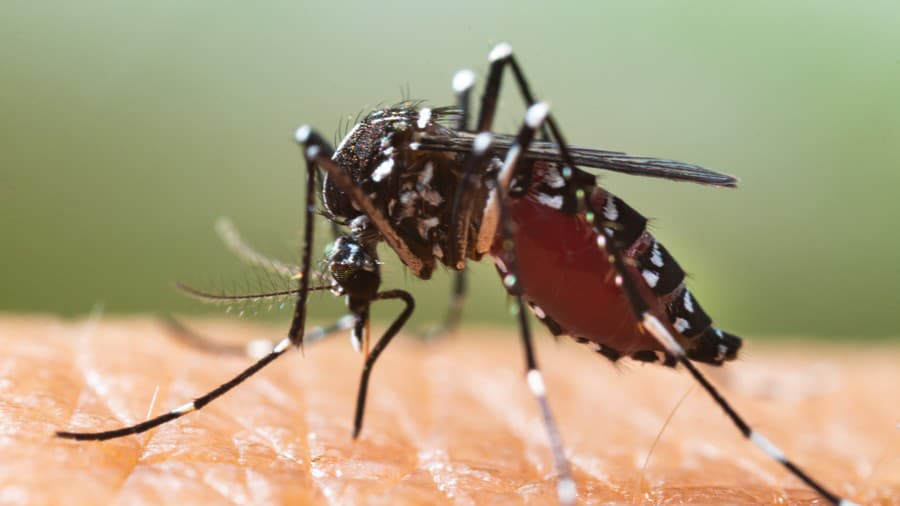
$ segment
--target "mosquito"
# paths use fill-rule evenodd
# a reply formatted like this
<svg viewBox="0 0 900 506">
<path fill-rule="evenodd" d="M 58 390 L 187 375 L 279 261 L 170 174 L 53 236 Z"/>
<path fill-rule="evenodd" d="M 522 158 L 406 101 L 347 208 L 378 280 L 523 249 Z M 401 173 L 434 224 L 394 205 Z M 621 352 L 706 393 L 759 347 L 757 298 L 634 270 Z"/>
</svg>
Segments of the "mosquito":
<svg viewBox="0 0 900 506">
<path fill-rule="evenodd" d="M 758 431 L 753 430 L 694 363 L 721 365 L 738 357 L 742 339 L 716 327 L 685 283 L 685 273 L 669 252 L 647 229 L 647 219 L 617 196 L 602 188 L 588 168 L 723 187 L 736 187 L 737 178 L 691 164 L 568 145 L 547 104 L 536 100 L 509 43 L 500 43 L 489 54 L 490 67 L 474 127 L 470 123 L 474 73 L 465 69 L 454 76 L 455 106 L 431 108 L 409 101 L 373 111 L 356 124 L 334 150 L 311 126 L 301 126 L 294 134 L 306 160 L 305 217 L 300 267 L 277 265 L 298 282 L 295 310 L 287 335 L 266 355 L 237 376 L 208 393 L 143 423 L 104 432 L 57 432 L 60 437 L 81 440 L 102 440 L 140 433 L 200 409 L 253 375 L 291 348 L 304 344 L 308 293 L 324 289 L 345 297 L 350 319 L 313 333 L 318 340 L 327 332 L 350 327 L 353 344 L 366 352 L 355 409 L 353 437 L 360 435 L 371 371 L 380 355 L 405 324 L 415 308 L 413 295 L 401 289 L 382 290 L 377 246 L 385 242 L 411 273 L 428 280 L 440 264 L 456 272 L 451 305 L 442 328 L 455 327 L 466 291 L 466 263 L 491 256 L 516 311 L 525 360 L 525 380 L 540 409 L 557 473 L 557 491 L 560 504 L 573 504 L 578 495 L 535 354 L 526 307 L 556 336 L 567 335 L 614 362 L 622 358 L 686 369 L 721 408 L 745 438 L 834 505 L 853 505 L 810 476 Z M 503 74 L 508 68 L 528 109 L 516 135 L 492 133 Z M 324 285 L 313 287 L 311 271 L 317 192 L 325 215 L 339 233 L 325 255 Z M 371 348 L 368 318 L 372 303 L 393 298 L 406 306 Z M 255 259 L 256 252 L 237 246 L 246 258 Z"/>
</svg>

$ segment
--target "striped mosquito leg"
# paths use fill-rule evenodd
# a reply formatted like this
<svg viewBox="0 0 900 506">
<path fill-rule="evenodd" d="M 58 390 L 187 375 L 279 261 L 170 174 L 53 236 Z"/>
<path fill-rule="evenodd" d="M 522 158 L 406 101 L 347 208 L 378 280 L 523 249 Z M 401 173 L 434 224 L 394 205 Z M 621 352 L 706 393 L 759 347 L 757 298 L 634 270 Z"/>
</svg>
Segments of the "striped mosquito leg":
<svg viewBox="0 0 900 506">
<path fill-rule="evenodd" d="M 472 187 L 476 174 L 484 171 L 490 161 L 487 153 L 476 148 L 467 158 L 460 181 L 454 194 L 448 226 L 448 244 L 444 254 L 448 256 L 448 262 L 461 272 L 465 267 L 465 261 L 468 249 L 468 231 L 473 209 L 472 194 Z M 470 94 L 474 83 L 474 74 L 467 70 L 463 70 L 454 75 L 453 86 L 457 101 L 462 113 L 458 119 L 456 126 L 458 130 L 465 130 L 468 122 Z"/>
<path fill-rule="evenodd" d="M 165 414 L 135 425 L 114 430 L 94 433 L 56 432 L 59 437 L 81 440 L 104 440 L 142 432 L 176 419 L 189 413 L 200 409 L 238 385 L 286 352 L 292 344 L 300 346 L 303 340 L 306 314 L 306 302 L 310 286 L 310 277 L 311 255 L 314 230 L 316 179 L 316 149 L 311 152 L 309 147 L 305 152 L 307 169 L 306 198 L 304 211 L 305 221 L 301 268 L 295 310 L 288 336 L 278 343 L 273 350 L 234 378 L 202 396 L 180 406 Z M 309 127 L 301 127 L 306 135 L 297 134 L 298 140 L 305 143 L 311 131 Z"/>
<path fill-rule="evenodd" d="M 507 261 L 507 273 L 503 279 L 506 289 L 515 299 L 521 337 L 525 354 L 527 383 L 539 406 L 547 433 L 558 476 L 557 487 L 558 499 L 561 504 L 574 504 L 577 496 L 577 490 L 565 452 L 563 442 L 549 404 L 546 387 L 535 356 L 533 341 L 525 305 L 521 295 L 522 291 L 515 254 L 513 222 L 508 217 L 506 202 L 508 202 L 508 187 L 520 166 L 521 154 L 527 150 L 548 114 L 549 108 L 545 103 L 537 103 L 528 108 L 523 126 L 518 133 L 515 141 L 509 150 L 499 173 L 496 188 L 491 194 L 485 212 L 485 219 L 494 209 L 499 211 L 499 225 L 504 236 L 505 257 Z M 490 143 L 485 143 L 483 148 L 486 152 Z M 486 231 L 483 224 L 480 234 Z"/>
<path fill-rule="evenodd" d="M 470 103 L 471 91 L 475 82 L 475 75 L 471 70 L 465 69 L 457 72 L 454 76 L 452 81 L 452 85 L 461 114 L 455 126 L 456 130 L 467 131 L 469 127 L 470 107 Z"/>
<path fill-rule="evenodd" d="M 513 54 L 512 46 L 504 41 L 494 47 L 489 55 L 490 68 L 484 92 L 482 98 L 477 125 L 478 131 L 489 131 L 492 126 L 499 98 L 503 72 L 508 65 L 511 69 L 518 88 L 527 106 L 533 106 L 537 101 L 533 95 L 521 69 Z M 545 140 L 549 138 L 545 125 L 540 125 L 541 138 Z"/>
<path fill-rule="evenodd" d="M 610 253 L 609 257 L 618 275 L 617 280 L 621 285 L 637 320 L 645 330 L 651 334 L 663 347 L 667 353 L 684 366 L 727 415 L 742 434 L 770 457 L 784 466 L 794 475 L 832 504 L 844 506 L 855 504 L 831 492 L 785 456 L 783 452 L 760 433 L 753 430 L 722 395 L 697 368 L 687 356 L 683 347 L 679 344 L 670 331 L 651 311 L 648 304 L 639 292 L 637 282 L 630 271 L 626 266 L 621 249 L 606 229 L 610 225 L 604 222 L 598 217 L 603 215 L 593 209 L 589 198 L 590 192 L 586 191 L 585 205 L 593 219 L 594 228 L 598 234 L 598 245 Z M 561 146 L 566 146 L 561 139 L 557 139 Z"/>
<path fill-rule="evenodd" d="M 428 339 L 436 339 L 454 330 L 460 321 L 466 294 L 466 271 L 465 266 L 467 229 L 470 219 L 471 205 L 463 206 L 464 194 L 477 170 L 483 170 L 482 164 L 477 162 L 470 157 L 462 177 L 462 183 L 458 186 L 452 205 L 448 236 L 457 239 L 450 242 L 461 246 L 445 252 L 454 258 L 454 263 L 462 263 L 463 268 L 457 271 L 454 276 L 454 284 L 449 307 L 441 325 L 428 331 L 424 336 Z M 471 90 L 475 82 L 475 74 L 470 70 L 460 70 L 453 76 L 452 85 L 458 106 L 461 113 L 455 126 L 458 131 L 466 131 L 469 123 Z"/>
<path fill-rule="evenodd" d="M 306 316 L 306 305 L 310 284 L 310 278 L 316 206 L 316 190 L 317 156 L 322 149 L 327 148 L 327 144 L 307 126 L 303 126 L 296 131 L 295 138 L 304 148 L 304 156 L 307 174 L 305 191 L 306 197 L 303 211 L 305 216 L 303 238 L 303 245 L 301 255 L 301 270 L 298 274 L 299 291 L 297 295 L 294 313 L 288 334 L 289 339 L 297 346 L 302 346 Z M 315 141 L 317 144 L 308 144 L 310 140 Z"/>
<path fill-rule="evenodd" d="M 777 461 L 802 481 L 832 504 L 844 506 L 855 504 L 851 501 L 842 498 L 827 489 L 792 461 L 776 446 L 764 436 L 751 428 L 722 395 L 687 357 L 683 348 L 674 338 L 666 326 L 655 316 L 645 309 L 640 314 L 641 325 L 655 338 L 662 344 L 669 354 L 677 359 L 703 387 L 727 415 L 742 434 L 771 458 Z M 628 278 L 627 270 L 623 277 Z M 623 279 L 623 285 L 628 282 Z M 633 307 L 638 307 L 632 302 Z"/>
<path fill-rule="evenodd" d="M 133 434 L 141 433 L 158 426 L 200 409 L 238 385 L 282 355 L 289 349 L 292 342 L 291 337 L 286 337 L 277 344 L 272 351 L 235 377 L 206 394 L 171 410 L 167 413 L 138 424 L 113 430 L 98 432 L 73 432 L 60 431 L 55 434 L 63 438 L 79 440 L 106 440 Z"/>
<path fill-rule="evenodd" d="M 106 440 L 141 433 L 202 408 L 241 383 L 289 350 L 292 341 L 290 337 L 285 337 L 268 353 L 251 366 L 227 382 L 206 394 L 171 410 L 167 413 L 138 424 L 113 430 L 100 432 L 74 432 L 60 431 L 55 434 L 59 437 L 77 440 Z M 312 343 L 321 340 L 337 331 L 351 328 L 355 320 L 353 315 L 347 315 L 328 327 L 317 327 L 309 330 L 306 337 L 306 343 Z"/>
</svg>

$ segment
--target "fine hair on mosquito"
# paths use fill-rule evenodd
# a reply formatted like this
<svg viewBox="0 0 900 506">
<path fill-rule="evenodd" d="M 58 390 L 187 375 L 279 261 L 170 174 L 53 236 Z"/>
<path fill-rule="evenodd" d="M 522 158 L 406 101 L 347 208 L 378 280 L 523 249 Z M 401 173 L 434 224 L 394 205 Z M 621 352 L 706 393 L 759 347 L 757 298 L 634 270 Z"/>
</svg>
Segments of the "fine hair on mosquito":
<svg viewBox="0 0 900 506">
<path fill-rule="evenodd" d="M 357 119 L 334 148 L 309 124 L 296 129 L 295 137 L 307 165 L 300 265 L 291 265 L 267 258 L 247 244 L 228 221 L 216 225 L 227 246 L 241 258 L 297 285 L 286 290 L 233 296 L 207 293 L 182 285 L 187 294 L 205 301 L 263 300 L 289 296 L 295 309 L 286 336 L 250 367 L 218 387 L 159 416 L 131 426 L 98 432 L 58 431 L 60 437 L 79 440 L 103 440 L 140 433 L 200 409 L 233 388 L 291 349 L 349 329 L 352 343 L 365 357 L 356 402 L 352 437 L 361 433 L 371 370 L 381 354 L 407 322 L 415 307 L 414 296 L 402 289 L 383 289 L 377 246 L 384 243 L 412 274 L 426 281 L 440 265 L 454 272 L 455 281 L 447 314 L 433 338 L 453 329 L 459 321 L 467 288 L 466 264 L 490 256 L 513 304 L 525 359 L 524 382 L 538 404 L 557 475 L 557 493 L 560 504 L 573 504 L 579 495 L 548 399 L 549 391 L 537 362 L 527 307 L 554 336 L 569 336 L 610 361 L 628 360 L 684 368 L 715 402 L 743 436 L 831 504 L 853 505 L 807 473 L 761 433 L 753 429 L 695 364 L 723 365 L 737 358 L 743 340 L 717 327 L 687 286 L 685 271 L 648 229 L 646 217 L 597 183 L 596 170 L 735 188 L 737 178 L 692 164 L 568 144 L 547 103 L 536 100 L 510 44 L 500 43 L 490 53 L 488 74 L 477 112 L 470 105 L 476 74 L 464 69 L 452 77 L 455 105 L 434 108 L 411 100 L 379 108 Z M 510 135 L 492 132 L 504 72 L 510 75 L 527 108 L 517 133 Z M 307 301 L 313 291 L 328 291 L 344 298 L 348 315 L 326 328 L 306 329 Z M 369 322 L 372 304 L 389 299 L 400 300 L 405 306 L 377 340 L 370 337 Z M 313 244 L 316 215 L 321 212 L 331 224 L 334 239 L 326 249 L 323 271 L 314 273 Z"/>
</svg>

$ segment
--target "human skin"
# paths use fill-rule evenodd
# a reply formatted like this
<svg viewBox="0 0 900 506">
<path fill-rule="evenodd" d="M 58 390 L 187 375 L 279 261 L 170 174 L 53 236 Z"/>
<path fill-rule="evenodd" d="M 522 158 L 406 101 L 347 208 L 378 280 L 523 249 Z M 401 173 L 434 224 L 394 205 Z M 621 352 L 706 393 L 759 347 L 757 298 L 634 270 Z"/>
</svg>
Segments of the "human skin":
<svg viewBox="0 0 900 506">
<path fill-rule="evenodd" d="M 103 442 L 62 440 L 53 436 L 54 430 L 107 430 L 156 416 L 222 383 L 250 363 L 248 358 L 199 351 L 176 340 L 153 318 L 101 318 L 64 321 L 53 317 L 0 317 L 0 503 L 5 504 L 229 504 L 554 504 L 555 476 L 540 416 L 524 382 L 521 348 L 513 332 L 470 328 L 438 343 L 426 344 L 401 333 L 374 368 L 363 432 L 357 441 L 351 439 L 353 407 L 362 359 L 342 335 L 286 355 L 206 408 L 143 434 Z M 691 378 L 679 370 L 626 362 L 616 365 L 565 338 L 558 343 L 538 333 L 538 355 L 583 503 L 821 504 L 813 493 L 742 438 L 698 387 L 690 391 L 663 432 L 664 422 L 691 387 Z M 896 504 L 900 499 L 900 379 L 898 346 L 861 347 L 803 342 L 759 344 L 750 339 L 742 359 L 721 369 L 705 368 L 751 422 L 809 472 L 837 492 L 865 504 Z M 245 342 L 259 338 L 278 339 L 283 330 L 221 320 L 189 322 L 193 329 L 222 342 Z M 642 470 L 648 452 L 662 430 L 646 469 Z"/>
</svg>

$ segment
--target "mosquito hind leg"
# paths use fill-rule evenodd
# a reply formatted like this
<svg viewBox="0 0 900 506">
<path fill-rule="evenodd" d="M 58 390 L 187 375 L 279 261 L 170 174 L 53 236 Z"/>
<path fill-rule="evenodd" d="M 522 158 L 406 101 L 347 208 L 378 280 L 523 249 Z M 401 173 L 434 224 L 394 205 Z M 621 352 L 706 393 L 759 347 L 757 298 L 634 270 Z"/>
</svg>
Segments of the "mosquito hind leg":
<svg viewBox="0 0 900 506">
<path fill-rule="evenodd" d="M 467 279 L 467 270 L 465 266 L 460 270 L 455 271 L 452 291 L 450 301 L 442 323 L 426 332 L 424 337 L 429 340 L 436 340 L 454 331 L 460 323 L 462 316 L 462 310 L 466 299 Z M 475 75 L 471 70 L 465 69 L 457 72 L 453 77 L 452 84 L 460 114 L 456 121 L 455 128 L 460 131 L 468 131 L 471 106 L 471 91 L 475 83 Z M 468 215 L 460 222 L 459 212 L 463 209 L 472 209 L 462 203 L 464 191 L 470 181 L 466 177 L 469 171 L 465 171 L 463 181 L 454 197 L 453 210 L 451 214 L 450 232 L 449 237 L 457 237 L 461 233 L 459 229 L 464 226 L 468 226 Z M 465 252 L 460 252 L 460 260 L 464 260 Z M 472 172 L 478 168 L 474 166 Z"/>
<path fill-rule="evenodd" d="M 442 326 L 437 329 L 440 333 L 431 333 L 428 337 L 433 338 L 454 331 L 461 319 L 463 306 L 466 298 L 467 276 L 466 268 L 456 272 L 454 276 L 454 284 L 449 307 Z M 457 72 L 454 76 L 452 84 L 458 106 L 461 112 L 456 125 L 457 130 L 468 131 L 471 106 L 471 91 L 475 82 L 475 75 L 471 70 L 465 69 Z"/>
<path fill-rule="evenodd" d="M 510 44 L 504 42 L 496 45 L 489 54 L 490 69 L 482 98 L 477 125 L 477 131 L 490 131 L 493 124 L 500 93 L 503 72 L 507 66 L 511 68 L 519 90 L 528 108 L 537 102 L 521 69 L 514 57 L 512 48 Z M 541 125 L 539 129 L 541 139 L 548 140 L 549 136 L 545 125 Z"/>
<path fill-rule="evenodd" d="M 507 206 L 509 185 L 520 166 L 521 154 L 526 151 L 541 127 L 548 111 L 546 104 L 538 103 L 528 108 L 525 120 L 506 156 L 497 178 L 497 185 L 490 195 L 484 212 L 498 217 L 498 222 L 493 225 L 482 222 L 482 232 L 494 236 L 497 225 L 504 238 L 503 244 L 506 272 L 503 277 L 503 284 L 514 301 L 525 358 L 527 385 L 538 403 L 547 434 L 557 473 L 557 493 L 560 504 L 574 504 L 577 497 L 577 489 L 565 452 L 564 445 L 548 400 L 546 386 L 535 355 L 532 335 L 525 305 L 515 251 L 513 221 L 509 218 Z M 478 136 L 487 136 L 487 141 L 476 142 L 474 156 L 481 156 L 489 150 L 490 134 L 483 133 Z"/>
<path fill-rule="evenodd" d="M 460 110 L 460 115 L 456 123 L 455 128 L 460 131 L 468 131 L 471 107 L 471 91 L 475 83 L 475 75 L 471 70 L 465 69 L 457 72 L 454 76 L 452 81 L 452 85 L 456 98 L 457 106 Z"/>
</svg>

